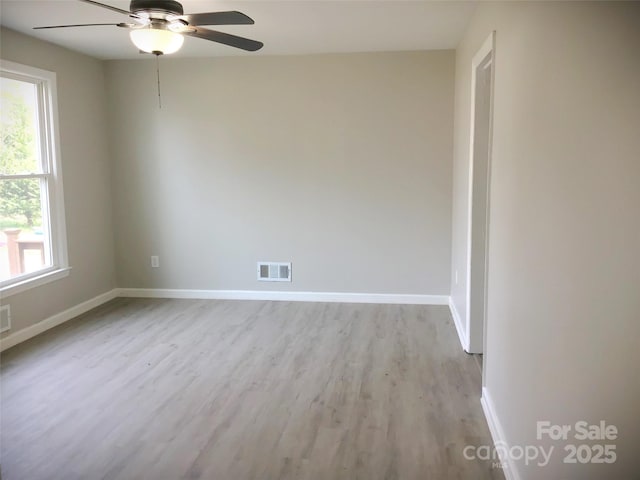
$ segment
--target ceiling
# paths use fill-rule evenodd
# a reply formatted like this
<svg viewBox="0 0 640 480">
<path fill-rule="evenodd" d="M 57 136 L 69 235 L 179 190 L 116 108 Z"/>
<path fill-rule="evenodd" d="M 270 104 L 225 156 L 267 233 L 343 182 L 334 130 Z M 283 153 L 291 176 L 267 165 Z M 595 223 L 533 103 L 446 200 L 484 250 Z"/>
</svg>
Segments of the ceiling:
<svg viewBox="0 0 640 480">
<path fill-rule="evenodd" d="M 450 49 L 456 47 L 474 9 L 474 3 L 461 1 L 413 1 L 390 0 L 385 1 L 347 0 L 334 1 L 326 0 L 230 0 L 182 0 L 185 13 L 233 10 L 240 10 L 255 20 L 255 25 L 208 27 L 262 41 L 265 45 L 259 52 L 249 53 L 237 49 L 195 38 L 186 38 L 183 48 L 174 57 L 202 57 L 236 55 L 275 55 L 350 52 Z M 85 3 L 73 0 L 56 1 L 2 0 L 0 21 L 3 26 L 101 59 L 115 59 L 140 58 L 138 51 L 131 43 L 125 30 L 112 26 L 85 27 L 48 30 L 32 30 L 33 26 L 86 23 L 103 23 L 128 21 L 124 15 Z M 127 10 L 130 2 L 121 0 L 99 0 L 104 3 Z"/>
</svg>

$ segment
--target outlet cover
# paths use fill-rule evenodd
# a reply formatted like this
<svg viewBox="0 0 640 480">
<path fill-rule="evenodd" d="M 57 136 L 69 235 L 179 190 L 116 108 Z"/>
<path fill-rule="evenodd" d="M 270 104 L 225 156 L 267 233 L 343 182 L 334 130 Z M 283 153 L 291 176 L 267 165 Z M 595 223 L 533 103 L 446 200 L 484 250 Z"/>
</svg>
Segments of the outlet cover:
<svg viewBox="0 0 640 480">
<path fill-rule="evenodd" d="M 11 319 L 10 308 L 9 304 L 4 306 L 0 307 L 0 333 L 7 331 L 11 329 Z"/>
</svg>

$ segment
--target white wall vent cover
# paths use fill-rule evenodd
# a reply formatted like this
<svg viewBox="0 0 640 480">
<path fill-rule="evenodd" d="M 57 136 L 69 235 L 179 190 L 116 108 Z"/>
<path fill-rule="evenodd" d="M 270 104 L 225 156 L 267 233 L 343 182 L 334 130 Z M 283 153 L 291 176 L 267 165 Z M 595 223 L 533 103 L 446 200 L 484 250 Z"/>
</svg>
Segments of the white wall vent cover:
<svg viewBox="0 0 640 480">
<path fill-rule="evenodd" d="M 0 307 L 0 333 L 7 331 L 11 329 L 11 321 L 10 308 L 9 304 L 4 306 Z"/>
<path fill-rule="evenodd" d="M 291 282 L 291 262 L 257 262 L 257 279 L 260 281 L 278 281 Z"/>
</svg>

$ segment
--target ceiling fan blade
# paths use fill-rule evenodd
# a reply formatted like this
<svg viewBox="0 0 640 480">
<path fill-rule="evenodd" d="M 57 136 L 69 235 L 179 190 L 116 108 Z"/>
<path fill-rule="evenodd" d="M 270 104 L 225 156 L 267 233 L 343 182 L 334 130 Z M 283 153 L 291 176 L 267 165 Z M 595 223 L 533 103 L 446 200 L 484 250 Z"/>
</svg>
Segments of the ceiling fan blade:
<svg viewBox="0 0 640 480">
<path fill-rule="evenodd" d="M 92 0 L 77 0 L 79 1 L 97 6 L 117 12 L 134 18 L 139 18 L 138 16 L 134 14 L 129 11 L 108 5 Z"/>
<path fill-rule="evenodd" d="M 97 26 L 116 26 L 124 28 L 132 28 L 138 26 L 134 24 L 120 23 L 91 23 L 89 24 L 83 24 L 63 25 L 49 26 L 37 27 L 33 27 L 33 29 L 45 29 L 64 28 L 74 27 Z"/>
<path fill-rule="evenodd" d="M 253 40 L 225 33 L 202 28 L 193 27 L 193 31 L 186 31 L 182 34 L 216 42 L 248 51 L 256 51 L 263 47 L 263 43 L 258 41 Z"/>
<path fill-rule="evenodd" d="M 198 13 L 180 16 L 179 18 L 188 22 L 188 24 L 193 26 L 206 25 L 231 25 L 254 24 L 253 19 L 242 13 L 237 11 L 225 11 L 221 12 Z"/>
</svg>

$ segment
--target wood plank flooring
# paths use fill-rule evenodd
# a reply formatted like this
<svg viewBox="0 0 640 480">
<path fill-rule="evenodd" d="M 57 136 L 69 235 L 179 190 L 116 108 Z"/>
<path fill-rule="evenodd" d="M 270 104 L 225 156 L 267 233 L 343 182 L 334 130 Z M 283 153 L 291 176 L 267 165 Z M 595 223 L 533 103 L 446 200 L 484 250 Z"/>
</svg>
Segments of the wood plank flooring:
<svg viewBox="0 0 640 480">
<path fill-rule="evenodd" d="M 502 472 L 487 462 L 465 460 L 463 453 L 465 445 L 492 445 L 480 404 L 480 376 L 475 361 L 461 350 L 447 307 L 427 306 L 278 302 L 146 299 L 118 299 L 1 354 L 1 467 L 3 480 L 186 479 L 242 480 L 255 479 L 336 480 L 503 479 Z"/>
</svg>

